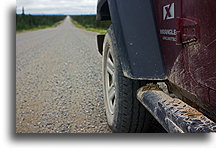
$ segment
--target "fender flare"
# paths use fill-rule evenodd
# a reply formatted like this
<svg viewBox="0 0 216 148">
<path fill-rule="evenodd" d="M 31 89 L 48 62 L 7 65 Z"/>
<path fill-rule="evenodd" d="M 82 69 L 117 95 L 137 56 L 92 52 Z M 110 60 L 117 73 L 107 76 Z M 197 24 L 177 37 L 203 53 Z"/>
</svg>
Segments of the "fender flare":
<svg viewBox="0 0 216 148">
<path fill-rule="evenodd" d="M 117 40 L 117 45 L 119 52 L 119 56 L 121 63 L 122 69 L 125 76 L 132 79 L 141 80 L 165 80 L 167 79 L 165 71 L 164 64 L 161 52 L 159 40 L 157 32 L 156 23 L 152 4 L 151 0 L 135 0 L 131 1 L 113 0 L 99 0 L 97 10 L 97 20 L 106 20 L 111 19 L 114 31 L 115 36 Z"/>
</svg>

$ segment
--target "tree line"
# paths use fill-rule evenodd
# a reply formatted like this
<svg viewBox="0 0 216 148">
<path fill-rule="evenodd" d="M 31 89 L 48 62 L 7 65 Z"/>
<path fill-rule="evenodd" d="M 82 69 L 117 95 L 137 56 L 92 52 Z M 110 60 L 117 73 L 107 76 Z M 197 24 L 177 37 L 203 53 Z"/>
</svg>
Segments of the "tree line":
<svg viewBox="0 0 216 148">
<path fill-rule="evenodd" d="M 111 21 L 96 21 L 96 15 L 81 15 L 77 16 L 72 16 L 70 17 L 81 25 L 85 27 L 86 28 L 97 28 L 104 29 L 108 29 L 111 23 Z"/>
<path fill-rule="evenodd" d="M 18 15 L 17 13 L 16 18 L 16 30 L 18 31 L 32 29 L 36 28 L 40 28 L 54 25 L 56 23 L 64 19 L 65 17 L 66 16 L 49 15 Z"/>
</svg>

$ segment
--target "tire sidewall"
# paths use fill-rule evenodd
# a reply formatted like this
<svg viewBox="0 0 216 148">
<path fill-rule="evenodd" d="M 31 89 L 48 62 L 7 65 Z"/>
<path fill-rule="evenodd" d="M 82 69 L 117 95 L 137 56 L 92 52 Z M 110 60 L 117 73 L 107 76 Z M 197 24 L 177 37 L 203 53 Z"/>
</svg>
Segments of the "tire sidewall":
<svg viewBox="0 0 216 148">
<path fill-rule="evenodd" d="M 104 99 L 106 111 L 106 113 L 108 124 L 109 125 L 111 129 L 116 129 L 116 125 L 118 117 L 119 109 L 119 92 L 118 75 L 120 71 L 119 70 L 120 67 L 118 58 L 116 50 L 117 50 L 114 36 L 113 35 L 112 26 L 111 26 L 108 31 L 106 35 L 105 36 L 103 49 L 103 68 L 102 66 L 103 72 L 103 85 L 104 97 L 108 96 L 107 95 L 105 83 L 105 75 L 106 71 L 107 57 L 109 50 L 113 57 L 115 73 L 114 71 L 115 82 L 114 80 L 115 86 L 115 92 L 116 103 L 114 107 L 114 112 L 112 115 L 108 108 L 108 105 L 105 97 Z"/>
</svg>

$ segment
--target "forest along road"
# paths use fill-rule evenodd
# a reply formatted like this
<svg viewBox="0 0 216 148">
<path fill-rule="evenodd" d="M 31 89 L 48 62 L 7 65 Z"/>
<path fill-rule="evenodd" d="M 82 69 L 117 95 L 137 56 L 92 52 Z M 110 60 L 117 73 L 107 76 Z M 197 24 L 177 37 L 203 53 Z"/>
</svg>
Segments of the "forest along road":
<svg viewBox="0 0 216 148">
<path fill-rule="evenodd" d="M 43 29 L 43 30 L 20 33 L 16 35 L 16 132 L 19 133 L 109 133 L 111 132 L 107 125 L 103 100 L 102 85 L 101 55 L 98 53 L 96 45 L 96 33 L 85 31 L 77 28 L 70 22 L 70 18 L 68 16 L 62 24 L 55 28 Z"/>
</svg>

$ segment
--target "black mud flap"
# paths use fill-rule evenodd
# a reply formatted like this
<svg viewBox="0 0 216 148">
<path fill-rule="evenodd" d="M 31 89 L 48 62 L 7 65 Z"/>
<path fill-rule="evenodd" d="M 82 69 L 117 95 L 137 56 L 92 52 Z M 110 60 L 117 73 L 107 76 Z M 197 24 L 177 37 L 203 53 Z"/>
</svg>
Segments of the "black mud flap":
<svg viewBox="0 0 216 148">
<path fill-rule="evenodd" d="M 117 47 L 119 51 L 119 56 L 121 63 L 122 69 L 125 77 L 132 79 L 141 80 L 167 80 L 166 72 L 160 46 L 155 17 L 153 7 L 152 0 L 107 0 L 109 5 L 110 14 L 112 22 L 114 33 L 116 40 Z"/>
</svg>

